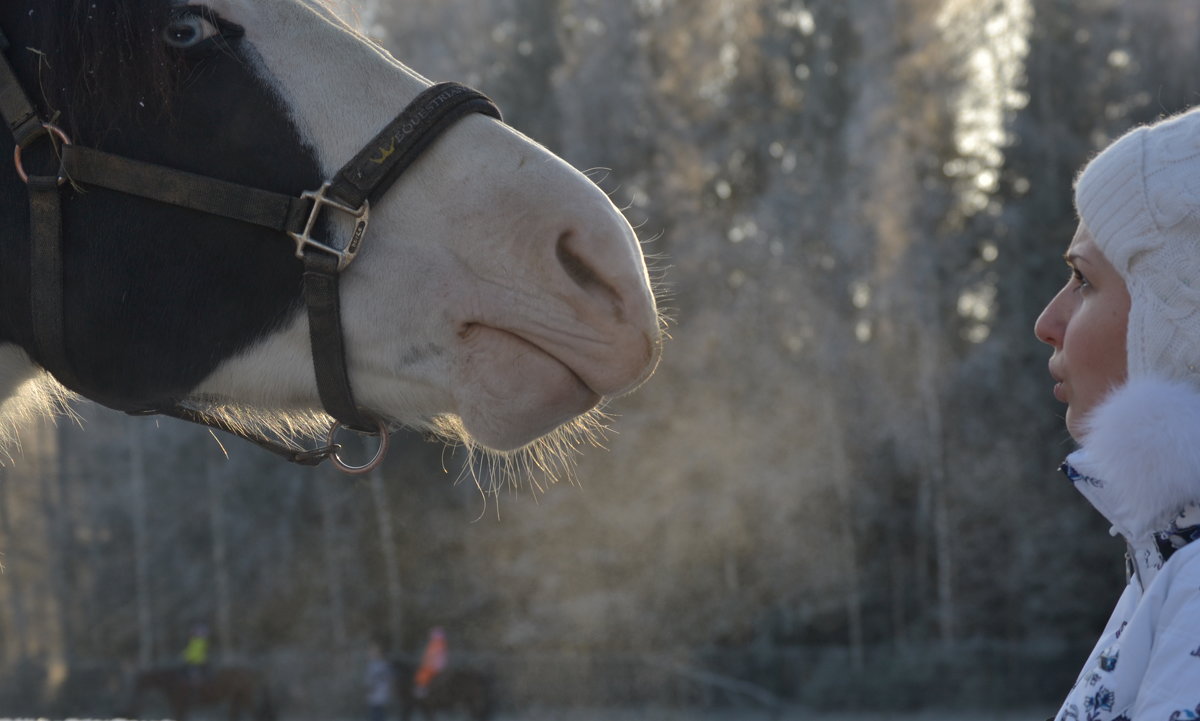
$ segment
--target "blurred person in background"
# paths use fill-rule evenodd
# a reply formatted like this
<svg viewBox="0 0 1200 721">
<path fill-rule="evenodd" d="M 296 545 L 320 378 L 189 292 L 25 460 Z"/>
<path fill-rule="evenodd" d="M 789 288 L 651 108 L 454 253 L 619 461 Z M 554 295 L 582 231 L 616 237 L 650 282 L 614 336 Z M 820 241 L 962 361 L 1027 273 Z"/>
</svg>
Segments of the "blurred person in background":
<svg viewBox="0 0 1200 721">
<path fill-rule="evenodd" d="M 187 643 L 182 653 L 182 659 L 190 682 L 197 685 L 203 682 L 208 678 L 210 666 L 209 657 L 209 632 L 206 624 L 198 623 L 193 626 Z"/>
<path fill-rule="evenodd" d="M 383 721 L 386 717 L 386 709 L 391 700 L 391 688 L 393 681 L 392 667 L 385 657 L 385 651 L 381 641 L 373 641 L 369 647 L 364 682 L 365 682 L 369 721 Z"/>
<path fill-rule="evenodd" d="M 414 685 L 413 689 L 414 695 L 417 699 L 423 699 L 428 696 L 431 683 L 446 668 L 448 654 L 446 636 L 443 628 L 439 626 L 432 629 L 413 681 Z"/>
<path fill-rule="evenodd" d="M 1034 326 L 1037 337 L 1052 347 L 1049 368 L 1057 400 L 1067 403 L 1066 427 L 1078 446 L 1061 467 L 1067 478 L 1102 513 L 1127 543 L 1127 584 L 1108 622 L 1056 717 L 1058 721 L 1200 720 L 1200 543 L 1193 543 L 1200 535 L 1200 112 L 1192 111 L 1126 133 L 1087 164 L 1076 182 L 1075 201 L 1081 223 L 1064 256 L 1071 274 L 1064 288 L 1048 304 Z"/>
</svg>

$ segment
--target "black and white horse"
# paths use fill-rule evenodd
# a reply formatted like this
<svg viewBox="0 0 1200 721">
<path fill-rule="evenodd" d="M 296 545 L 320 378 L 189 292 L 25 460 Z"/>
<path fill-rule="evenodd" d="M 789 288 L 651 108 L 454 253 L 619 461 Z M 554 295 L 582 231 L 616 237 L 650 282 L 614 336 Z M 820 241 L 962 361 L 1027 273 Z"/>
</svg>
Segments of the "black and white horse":
<svg viewBox="0 0 1200 721">
<path fill-rule="evenodd" d="M 346 372 L 357 405 L 385 423 L 459 434 L 469 442 L 501 451 L 520 448 L 640 384 L 654 370 L 660 351 L 659 322 L 640 248 L 630 227 L 604 193 L 560 159 L 492 117 L 473 112 L 445 131 L 373 206 L 358 258 L 340 275 L 340 313 Z M 329 180 L 430 83 L 354 32 L 317 0 L 3 0 L 0 27 L 10 44 L 5 54 L 39 116 L 61 129 L 77 146 L 296 198 Z M 81 393 L 126 410 L 180 403 L 281 426 L 321 410 L 295 243 L 277 230 L 68 178 L 61 190 L 62 349 Z M 4 435 L 12 436 L 23 413 L 40 409 L 56 387 L 36 337 L 38 276 L 31 271 L 31 193 L 10 161 L 0 160 L 0 394 Z M 357 229 L 353 217 L 330 211 L 320 216 L 315 233 L 332 246 L 345 247 Z M 25 164 L 54 162 L 49 136 L 31 144 Z M 13 156 L 14 139 L 0 127 L 0 159 Z"/>
</svg>

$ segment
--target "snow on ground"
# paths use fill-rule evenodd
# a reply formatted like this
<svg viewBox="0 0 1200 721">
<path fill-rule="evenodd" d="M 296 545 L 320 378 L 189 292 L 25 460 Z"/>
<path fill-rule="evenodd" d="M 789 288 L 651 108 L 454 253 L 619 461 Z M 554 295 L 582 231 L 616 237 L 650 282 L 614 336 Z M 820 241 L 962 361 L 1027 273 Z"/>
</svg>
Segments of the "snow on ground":
<svg viewBox="0 0 1200 721">
<path fill-rule="evenodd" d="M 493 717 L 493 721 L 1040 721 L 1050 716 L 1054 710 L 1040 709 L 1029 709 L 1022 711 L 1006 710 L 1002 712 L 968 711 L 886 712 L 855 713 L 849 712 L 818 712 L 802 709 L 786 710 L 777 715 L 760 711 L 731 709 L 721 710 L 705 709 L 701 710 L 644 708 L 640 709 L 553 709 L 535 710 L 520 714 L 504 713 Z M 321 719 L 298 717 L 294 721 L 361 721 L 356 717 L 337 719 Z M 48 719 L 0 718 L 0 721 L 53 721 Z M 124 721 L 119 719 L 73 719 L 60 721 Z M 465 717 L 441 716 L 448 721 L 457 721 Z M 293 721 L 285 716 L 281 721 Z"/>
<path fill-rule="evenodd" d="M 799 708 L 782 711 L 777 715 L 753 709 L 711 709 L 695 710 L 670 708 L 672 709 L 624 709 L 568 710 L 549 709 L 521 714 L 502 714 L 493 721 L 1041 721 L 1052 715 L 1053 710 L 1038 709 L 1019 712 L 1008 710 L 1003 713 L 977 711 L 895 712 L 849 713 L 820 712 Z"/>
</svg>

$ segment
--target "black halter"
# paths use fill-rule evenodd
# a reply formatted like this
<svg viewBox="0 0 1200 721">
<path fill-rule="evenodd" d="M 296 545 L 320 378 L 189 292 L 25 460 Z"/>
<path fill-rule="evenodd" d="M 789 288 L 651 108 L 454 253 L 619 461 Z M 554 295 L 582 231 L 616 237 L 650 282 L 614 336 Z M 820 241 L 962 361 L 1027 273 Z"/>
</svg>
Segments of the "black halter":
<svg viewBox="0 0 1200 721">
<path fill-rule="evenodd" d="M 489 97 L 458 83 L 439 83 L 425 90 L 333 177 L 318 189 L 293 197 L 142 162 L 73 144 L 61 129 L 38 115 L 4 54 L 10 44 L 0 31 L 0 114 L 15 137 L 14 165 L 29 189 L 31 241 L 31 306 L 35 348 L 41 364 L 68 388 L 110 407 L 136 415 L 163 414 L 232 433 L 299 464 L 315 465 L 328 458 L 346 472 L 365 472 L 380 463 L 387 449 L 387 422 L 356 406 L 348 377 L 340 315 L 339 273 L 350 264 L 359 250 L 368 224 L 369 208 L 441 134 L 463 117 L 476 112 L 501 120 L 501 113 Z M 296 243 L 296 255 L 304 262 L 303 295 L 307 307 L 313 360 L 320 399 L 327 413 L 335 419 L 326 446 L 300 451 L 179 401 L 162 406 L 142 407 L 98 393 L 86 393 L 66 353 L 60 198 L 60 189 L 68 179 L 72 184 L 91 185 L 263 226 L 286 234 Z M 350 466 L 338 459 L 334 436 L 341 427 L 380 437 L 380 447 L 373 460 L 364 466 Z M 345 248 L 337 248 L 311 236 L 325 208 L 346 214 L 355 221 L 354 231 Z M 43 138 L 55 144 L 61 163 L 54 176 L 26 174 L 21 156 L 23 150 Z"/>
</svg>

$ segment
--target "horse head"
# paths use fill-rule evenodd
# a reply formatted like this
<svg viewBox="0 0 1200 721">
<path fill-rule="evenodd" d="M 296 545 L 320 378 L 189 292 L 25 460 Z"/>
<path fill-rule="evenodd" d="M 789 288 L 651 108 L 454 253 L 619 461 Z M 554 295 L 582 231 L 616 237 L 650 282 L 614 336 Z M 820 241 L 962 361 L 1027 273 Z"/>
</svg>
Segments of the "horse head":
<svg viewBox="0 0 1200 721">
<path fill-rule="evenodd" d="M 334 251 L 361 244 L 354 261 L 338 269 L 332 306 L 339 328 L 344 380 L 359 418 L 459 435 L 462 440 L 500 451 L 521 448 L 639 385 L 653 371 L 660 353 L 659 320 L 636 234 L 604 193 L 575 169 L 484 110 L 455 117 L 369 205 L 369 222 L 336 208 L 314 213 L 313 193 L 355 158 L 382 162 L 395 149 L 381 133 L 431 84 L 339 20 L 317 0 L 205 0 L 188 4 L 163 0 L 8 0 L 0 11 L 11 71 L 41 121 L 54 126 L 25 145 L 23 166 L 43 166 L 66 182 L 52 193 L 27 187 L 11 162 L 0 168 L 0 388 L 6 413 L 53 385 L 47 370 L 73 390 L 113 407 L 136 412 L 180 405 L 284 427 L 324 415 L 310 332 L 304 248 L 279 229 L 203 208 L 211 186 L 172 188 L 175 176 L 146 176 L 135 193 L 101 165 L 90 170 L 83 151 L 184 173 L 301 202 L 313 237 Z M 47 295 L 37 268 L 47 237 L 59 238 L 61 290 Z M 45 351 L 37 319 L 57 316 L 58 353 Z M 34 197 L 52 197 L 61 228 L 46 232 Z M 14 155 L 14 139 L 0 128 L 0 158 Z M 12 107 L 11 88 L 0 88 L 0 111 Z"/>
</svg>

